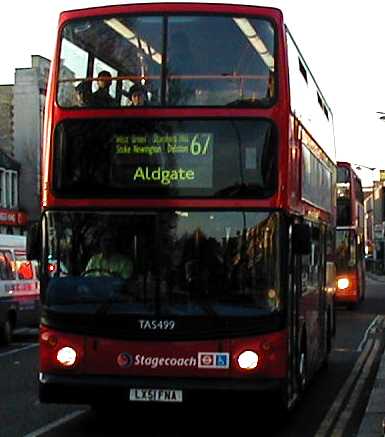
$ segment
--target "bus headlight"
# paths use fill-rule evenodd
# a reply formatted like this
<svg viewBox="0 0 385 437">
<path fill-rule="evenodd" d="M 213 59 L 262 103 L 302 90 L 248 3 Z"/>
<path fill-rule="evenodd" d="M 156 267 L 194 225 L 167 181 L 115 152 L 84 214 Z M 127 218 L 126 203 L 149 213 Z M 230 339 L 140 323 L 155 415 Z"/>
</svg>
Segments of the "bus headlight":
<svg viewBox="0 0 385 437">
<path fill-rule="evenodd" d="M 57 353 L 57 360 L 62 366 L 67 367 L 73 366 L 76 360 L 77 356 L 77 354 L 75 350 L 71 347 L 64 347 L 60 349 L 59 349 Z"/>
<path fill-rule="evenodd" d="M 348 278 L 339 278 L 337 281 L 337 285 L 338 289 L 343 290 L 349 287 L 350 283 Z"/>
<path fill-rule="evenodd" d="M 243 352 L 238 356 L 238 364 L 241 369 L 249 370 L 253 370 L 257 367 L 259 358 L 257 353 L 253 351 L 248 350 Z"/>
</svg>

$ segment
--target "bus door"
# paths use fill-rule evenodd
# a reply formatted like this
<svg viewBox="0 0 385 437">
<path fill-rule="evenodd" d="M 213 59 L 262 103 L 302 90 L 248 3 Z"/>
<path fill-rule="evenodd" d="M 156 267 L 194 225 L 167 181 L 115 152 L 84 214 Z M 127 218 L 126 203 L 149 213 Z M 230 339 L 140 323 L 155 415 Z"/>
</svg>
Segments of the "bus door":
<svg viewBox="0 0 385 437">
<path fill-rule="evenodd" d="M 307 350 L 306 349 L 308 366 L 312 373 L 317 362 L 319 362 L 319 352 L 324 350 L 323 344 L 325 316 L 325 292 L 324 288 L 325 276 L 325 233 L 323 228 L 319 223 L 308 223 L 310 230 L 309 236 L 310 240 L 310 253 L 301 256 L 301 295 L 299 309 L 299 315 L 306 328 Z"/>
<path fill-rule="evenodd" d="M 298 355 L 300 329 L 301 321 L 299 317 L 299 305 L 301 293 L 301 256 L 294 247 L 293 238 L 293 223 L 290 227 L 291 233 L 290 246 L 288 262 L 289 277 L 287 306 L 288 316 L 289 340 L 289 358 L 290 362 L 289 368 L 291 372 L 291 380 L 296 384 L 295 372 L 296 374 L 298 367 L 299 353 Z M 294 387 L 295 390 L 298 390 L 298 387 Z"/>
<path fill-rule="evenodd" d="M 326 319 L 327 311 L 327 273 L 327 235 L 327 228 L 324 224 L 320 224 L 319 227 L 319 288 L 318 292 L 319 294 L 318 315 L 319 319 L 319 325 L 321 348 L 319 349 L 319 353 L 322 354 L 326 352 L 327 348 L 327 317 Z M 328 322 L 331 323 L 331 320 Z"/>
</svg>

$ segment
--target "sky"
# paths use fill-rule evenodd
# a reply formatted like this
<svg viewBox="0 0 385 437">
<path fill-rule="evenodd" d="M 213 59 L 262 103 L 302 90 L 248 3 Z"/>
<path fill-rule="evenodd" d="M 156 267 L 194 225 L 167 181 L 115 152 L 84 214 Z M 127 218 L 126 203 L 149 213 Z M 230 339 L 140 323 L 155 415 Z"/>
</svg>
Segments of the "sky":
<svg viewBox="0 0 385 437">
<path fill-rule="evenodd" d="M 379 169 L 385 169 L 385 121 L 380 121 L 378 112 L 385 112 L 385 58 L 384 54 L 385 32 L 383 21 L 385 14 L 385 2 L 381 0 L 368 0 L 364 2 L 356 0 L 256 0 L 241 2 L 246 4 L 277 7 L 282 10 L 287 24 L 333 113 L 337 155 L 337 160 L 350 162 L 361 166 L 357 173 L 362 178 L 364 186 L 371 185 L 373 179 L 379 179 Z M 2 24 L 0 28 L 0 84 L 14 84 L 15 68 L 31 67 L 31 55 L 39 55 L 52 59 L 59 12 L 67 10 L 124 3 L 124 0 L 55 0 L 49 1 L 13 0 L 2 5 Z M 211 0 L 210 3 L 220 3 L 219 1 Z M 139 4 L 147 1 L 138 0 Z M 241 3 L 235 0 L 230 3 Z M 364 166 L 376 169 L 369 170 Z"/>
</svg>

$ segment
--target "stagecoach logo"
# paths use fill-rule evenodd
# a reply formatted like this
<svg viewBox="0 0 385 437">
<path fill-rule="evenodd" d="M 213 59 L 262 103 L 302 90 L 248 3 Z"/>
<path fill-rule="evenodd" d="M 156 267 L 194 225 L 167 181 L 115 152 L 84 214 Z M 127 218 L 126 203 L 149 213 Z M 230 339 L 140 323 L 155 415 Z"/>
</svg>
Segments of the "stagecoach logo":
<svg viewBox="0 0 385 437">
<path fill-rule="evenodd" d="M 130 367 L 133 363 L 133 359 L 132 355 L 126 352 L 123 352 L 119 354 L 117 358 L 117 362 L 120 367 L 125 368 Z"/>
</svg>

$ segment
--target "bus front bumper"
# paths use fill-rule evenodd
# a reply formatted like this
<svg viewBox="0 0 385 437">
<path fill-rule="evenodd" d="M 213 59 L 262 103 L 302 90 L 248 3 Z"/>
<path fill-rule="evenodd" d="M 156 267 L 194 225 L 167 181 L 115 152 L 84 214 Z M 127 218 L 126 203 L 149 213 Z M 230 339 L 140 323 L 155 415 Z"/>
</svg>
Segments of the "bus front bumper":
<svg viewBox="0 0 385 437">
<path fill-rule="evenodd" d="M 39 398 L 42 403 L 64 403 L 79 404 L 118 403 L 122 404 L 130 402 L 129 397 L 130 389 L 136 388 L 147 389 L 167 389 L 183 391 L 183 402 L 193 401 L 198 396 L 206 395 L 221 396 L 227 394 L 232 396 L 238 393 L 243 395 L 248 393 L 261 392 L 278 392 L 284 387 L 286 380 L 246 379 L 215 379 L 179 378 L 172 379 L 141 377 L 87 376 L 69 376 L 39 373 Z"/>
<path fill-rule="evenodd" d="M 358 303 L 359 299 L 358 293 L 357 290 L 350 290 L 346 291 L 337 291 L 335 295 L 335 301 L 337 304 L 354 303 Z"/>
</svg>

